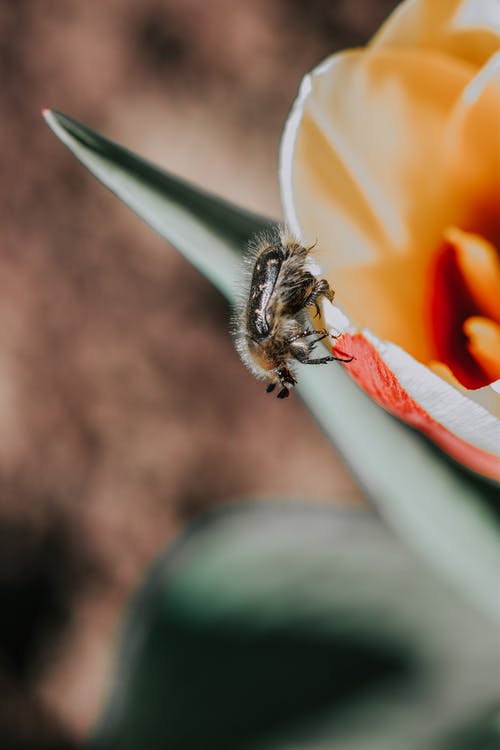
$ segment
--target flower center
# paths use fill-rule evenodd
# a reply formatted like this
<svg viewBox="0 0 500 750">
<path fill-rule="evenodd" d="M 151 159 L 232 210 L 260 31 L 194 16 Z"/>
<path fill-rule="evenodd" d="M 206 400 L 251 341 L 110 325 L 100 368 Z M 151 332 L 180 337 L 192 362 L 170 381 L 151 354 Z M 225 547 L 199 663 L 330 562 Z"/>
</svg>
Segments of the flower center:
<svg viewBox="0 0 500 750">
<path fill-rule="evenodd" d="M 454 376 L 465 388 L 476 389 L 492 383 L 500 378 L 500 257 L 495 247 L 482 236 L 451 228 L 445 232 L 442 244 L 434 257 L 430 275 L 430 290 L 428 304 L 430 335 L 437 360 L 448 366 Z"/>
</svg>

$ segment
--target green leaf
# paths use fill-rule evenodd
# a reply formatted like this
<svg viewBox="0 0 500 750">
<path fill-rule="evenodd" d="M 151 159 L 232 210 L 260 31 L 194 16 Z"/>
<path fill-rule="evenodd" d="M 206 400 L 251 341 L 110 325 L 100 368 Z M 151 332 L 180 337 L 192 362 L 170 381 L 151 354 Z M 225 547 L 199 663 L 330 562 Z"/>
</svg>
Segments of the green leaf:
<svg viewBox="0 0 500 750">
<path fill-rule="evenodd" d="M 497 622 L 500 617 L 500 522 L 497 488 L 457 466 L 428 440 L 378 407 L 367 395 L 355 386 L 344 371 L 324 368 L 302 368 L 300 392 L 313 414 L 391 526 L 410 544 Z"/>
<path fill-rule="evenodd" d="M 378 520 L 366 512 L 334 511 L 308 505 L 265 506 L 258 502 L 208 516 L 188 530 L 156 565 L 133 605 L 119 655 L 119 668 L 112 697 L 91 746 L 95 750 L 135 750 L 139 748 L 245 750 L 324 750 L 336 747 L 346 750 L 431 750 L 468 719 L 479 715 L 497 701 L 496 628 L 434 577 Z"/>
<path fill-rule="evenodd" d="M 302 368 L 298 392 L 362 485 L 389 522 L 406 540 L 458 586 L 479 606 L 496 620 L 499 616 L 498 578 L 500 567 L 500 516 L 495 488 L 467 473 L 448 459 L 424 438 L 380 409 L 355 385 L 341 367 Z M 232 298 L 241 250 L 248 236 L 266 226 L 269 222 L 210 195 L 162 171 L 87 127 L 60 113 L 50 112 L 45 115 L 48 124 L 60 139 L 93 174 L 181 252 L 224 293 Z"/>
<path fill-rule="evenodd" d="M 469 719 L 467 723 L 462 724 L 453 731 L 444 743 L 440 742 L 433 750 L 497 750 L 500 746 L 500 710 L 497 704 L 495 709 L 484 712 L 473 721 Z"/>
<path fill-rule="evenodd" d="M 174 246 L 227 296 L 233 296 L 238 276 L 238 254 L 234 248 L 241 248 L 255 231 L 264 229 L 272 221 L 235 207 L 221 198 L 213 196 L 169 174 L 82 124 L 62 113 L 54 111 L 44 111 L 44 117 L 50 128 L 89 171 L 147 223 Z"/>
</svg>

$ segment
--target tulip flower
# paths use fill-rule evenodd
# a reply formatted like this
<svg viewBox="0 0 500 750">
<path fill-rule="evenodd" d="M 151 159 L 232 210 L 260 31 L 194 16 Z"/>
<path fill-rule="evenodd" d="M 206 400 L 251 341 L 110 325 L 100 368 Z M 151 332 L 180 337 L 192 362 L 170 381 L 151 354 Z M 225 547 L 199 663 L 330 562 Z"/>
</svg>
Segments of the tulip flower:
<svg viewBox="0 0 500 750">
<path fill-rule="evenodd" d="M 336 301 L 348 318 L 344 327 L 339 324 L 339 314 L 329 302 L 322 307 L 325 324 L 344 331 L 336 340 L 334 349 L 356 357 L 346 369 L 364 390 L 390 412 L 423 432 L 457 461 L 486 476 L 500 477 L 500 9 L 497 0 L 408 0 L 400 5 L 365 49 L 334 54 L 305 77 L 285 129 L 281 153 L 281 181 L 285 218 L 292 231 L 306 244 L 316 243 L 315 255 L 336 294 Z"/>
<path fill-rule="evenodd" d="M 299 240 L 314 247 L 315 264 L 334 290 L 339 307 L 324 302 L 322 324 L 334 330 L 334 353 L 354 356 L 349 364 L 301 369 L 297 391 L 392 529 L 490 617 L 498 621 L 498 573 L 500 558 L 500 535 L 490 478 L 500 478 L 499 332 L 500 160 L 500 18 L 497 0 L 414 0 L 402 3 L 366 49 L 334 55 L 306 77 L 285 129 L 281 155 L 281 179 L 285 220 Z M 88 170 L 178 250 L 232 300 L 241 266 L 241 251 L 251 235 L 269 227 L 269 221 L 176 178 L 62 112 L 45 111 L 46 123 Z M 458 463 L 446 460 L 412 430 L 390 418 L 355 387 L 340 366 L 382 407 L 428 437 Z M 465 475 L 464 466 L 477 473 Z"/>
</svg>

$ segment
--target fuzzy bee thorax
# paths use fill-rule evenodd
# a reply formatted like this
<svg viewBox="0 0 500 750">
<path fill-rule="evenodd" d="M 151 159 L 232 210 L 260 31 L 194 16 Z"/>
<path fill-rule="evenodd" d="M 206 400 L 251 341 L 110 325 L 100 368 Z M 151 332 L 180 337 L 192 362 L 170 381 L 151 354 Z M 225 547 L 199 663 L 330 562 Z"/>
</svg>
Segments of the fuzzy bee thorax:
<svg viewBox="0 0 500 750">
<path fill-rule="evenodd" d="M 294 361 L 310 364 L 322 364 L 339 358 L 330 355 L 312 359 L 311 355 L 316 343 L 328 337 L 328 331 L 312 329 L 307 313 L 309 307 L 319 312 L 318 302 L 323 297 L 332 301 L 334 294 L 326 279 L 317 279 L 308 268 L 308 260 L 311 249 L 302 245 L 283 227 L 257 238 L 250 243 L 246 260 L 246 271 L 242 292 L 235 308 L 233 327 L 237 350 L 249 370 L 258 378 L 271 380 L 270 391 L 278 382 L 282 387 L 277 397 L 284 398 L 297 380 L 289 365 Z"/>
</svg>

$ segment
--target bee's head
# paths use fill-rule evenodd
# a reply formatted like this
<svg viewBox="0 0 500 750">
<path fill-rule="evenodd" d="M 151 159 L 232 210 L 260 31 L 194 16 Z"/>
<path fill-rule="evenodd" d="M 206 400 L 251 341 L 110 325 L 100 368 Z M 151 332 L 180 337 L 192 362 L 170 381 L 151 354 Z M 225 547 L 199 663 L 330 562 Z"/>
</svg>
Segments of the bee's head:
<svg viewBox="0 0 500 750">
<path fill-rule="evenodd" d="M 278 398 L 283 399 L 289 396 L 289 389 L 295 385 L 297 381 L 288 368 L 284 365 L 274 370 L 275 380 L 268 385 L 266 389 L 267 392 L 273 392 L 278 382 L 281 386 L 281 389 L 277 395 Z"/>
</svg>

